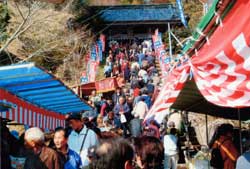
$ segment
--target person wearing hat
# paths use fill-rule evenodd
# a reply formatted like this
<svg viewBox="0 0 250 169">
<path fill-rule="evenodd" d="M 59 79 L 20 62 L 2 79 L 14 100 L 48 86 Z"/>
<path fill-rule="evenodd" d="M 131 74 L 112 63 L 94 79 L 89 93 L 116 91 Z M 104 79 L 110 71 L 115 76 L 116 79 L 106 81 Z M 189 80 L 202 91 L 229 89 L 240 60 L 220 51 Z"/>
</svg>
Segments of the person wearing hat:
<svg viewBox="0 0 250 169">
<path fill-rule="evenodd" d="M 89 147 L 94 146 L 99 144 L 99 142 L 97 136 L 93 130 L 87 128 L 82 121 L 81 116 L 81 114 L 77 113 L 71 113 L 66 120 L 68 121 L 70 126 L 72 127 L 72 131 L 69 136 L 68 141 L 69 148 L 76 152 L 80 155 L 82 161 L 82 165 L 83 167 L 88 165 L 89 163 L 87 157 L 87 152 Z"/>
</svg>

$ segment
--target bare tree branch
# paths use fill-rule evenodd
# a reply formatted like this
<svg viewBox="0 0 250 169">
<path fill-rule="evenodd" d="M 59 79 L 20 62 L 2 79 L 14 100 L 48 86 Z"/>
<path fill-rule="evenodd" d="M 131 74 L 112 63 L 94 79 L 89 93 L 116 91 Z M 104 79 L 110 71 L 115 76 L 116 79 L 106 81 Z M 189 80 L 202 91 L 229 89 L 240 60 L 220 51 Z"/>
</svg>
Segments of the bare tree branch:
<svg viewBox="0 0 250 169">
<path fill-rule="evenodd" d="M 79 83 L 80 73 L 85 69 L 86 65 L 84 62 L 84 58 L 87 52 L 88 53 L 93 40 L 92 35 L 88 33 L 87 26 L 79 28 L 76 30 L 67 31 L 66 24 L 68 19 L 73 17 L 72 14 L 62 11 L 55 11 L 51 10 L 50 6 L 46 6 L 46 4 L 36 1 L 23 6 L 18 3 L 14 4 L 10 4 L 13 9 L 14 7 L 14 17 L 9 25 L 10 33 L 13 29 L 14 31 L 11 36 L 0 50 L 1 51 L 8 49 L 13 50 L 16 55 L 22 56 L 20 63 L 32 60 L 47 66 L 50 68 L 50 65 L 56 65 L 61 78 L 64 77 L 64 71 L 66 67 L 69 72 L 69 75 L 72 80 L 67 82 L 74 83 Z M 68 78 L 64 79 L 68 81 Z"/>
<path fill-rule="evenodd" d="M 11 58 L 10 54 L 8 50 L 4 51 L 6 52 L 8 56 L 10 61 L 11 61 L 12 65 L 14 63 L 12 57 Z"/>
<path fill-rule="evenodd" d="M 14 33 L 6 42 L 0 49 L 0 53 L 4 51 L 13 40 L 16 39 L 17 35 L 19 35 L 19 33 L 22 29 L 28 20 L 30 15 L 29 16 L 29 12 L 25 18 L 24 18 L 23 22 L 22 22 Z"/>
<path fill-rule="evenodd" d="M 14 3 L 19 13 L 23 20 L 25 20 L 24 16 L 22 12 L 19 7 L 19 6 L 15 0 Z"/>
</svg>

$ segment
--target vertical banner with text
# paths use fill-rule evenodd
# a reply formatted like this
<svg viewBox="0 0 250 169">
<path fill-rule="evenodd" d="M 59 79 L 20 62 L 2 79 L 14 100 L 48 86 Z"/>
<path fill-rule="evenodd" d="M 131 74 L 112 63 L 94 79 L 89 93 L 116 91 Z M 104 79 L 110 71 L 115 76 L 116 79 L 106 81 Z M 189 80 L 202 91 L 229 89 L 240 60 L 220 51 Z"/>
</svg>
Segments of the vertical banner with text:
<svg viewBox="0 0 250 169">
<path fill-rule="evenodd" d="M 95 61 L 90 60 L 88 63 L 88 78 L 89 82 L 94 82 L 96 79 L 96 75 L 97 71 L 98 63 Z"/>
<path fill-rule="evenodd" d="M 168 56 L 165 50 L 165 47 L 162 41 L 162 34 L 158 32 L 158 28 L 157 30 L 156 28 L 155 33 L 152 37 L 153 42 L 155 51 L 157 56 L 159 60 L 160 65 L 162 72 L 162 73 L 164 76 L 167 75 L 167 74 L 170 69 L 170 64 L 171 60 L 170 56 Z"/>
</svg>

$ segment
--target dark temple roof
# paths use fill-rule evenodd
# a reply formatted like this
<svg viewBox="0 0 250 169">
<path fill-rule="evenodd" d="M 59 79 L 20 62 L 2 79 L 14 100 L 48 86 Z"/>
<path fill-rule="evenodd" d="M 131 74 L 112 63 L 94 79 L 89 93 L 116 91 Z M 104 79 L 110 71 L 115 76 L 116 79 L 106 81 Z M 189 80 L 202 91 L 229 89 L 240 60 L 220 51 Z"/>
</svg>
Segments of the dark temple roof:
<svg viewBox="0 0 250 169">
<path fill-rule="evenodd" d="M 175 5 L 173 4 L 162 4 L 160 5 L 133 5 L 115 6 L 103 8 L 101 12 L 101 18 L 106 22 L 110 23 L 133 22 L 180 22 L 179 11 Z"/>
</svg>

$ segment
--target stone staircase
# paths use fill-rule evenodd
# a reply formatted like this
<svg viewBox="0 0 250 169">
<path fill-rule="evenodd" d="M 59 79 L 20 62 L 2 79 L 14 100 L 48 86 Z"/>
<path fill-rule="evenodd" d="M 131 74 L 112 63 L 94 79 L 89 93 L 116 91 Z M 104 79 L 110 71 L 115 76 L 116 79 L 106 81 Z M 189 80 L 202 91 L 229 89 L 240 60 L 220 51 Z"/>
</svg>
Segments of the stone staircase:
<svg viewBox="0 0 250 169">
<path fill-rule="evenodd" d="M 155 66 L 157 70 L 160 77 L 162 76 L 162 72 L 160 66 L 159 60 L 157 58 L 155 61 Z"/>
</svg>

